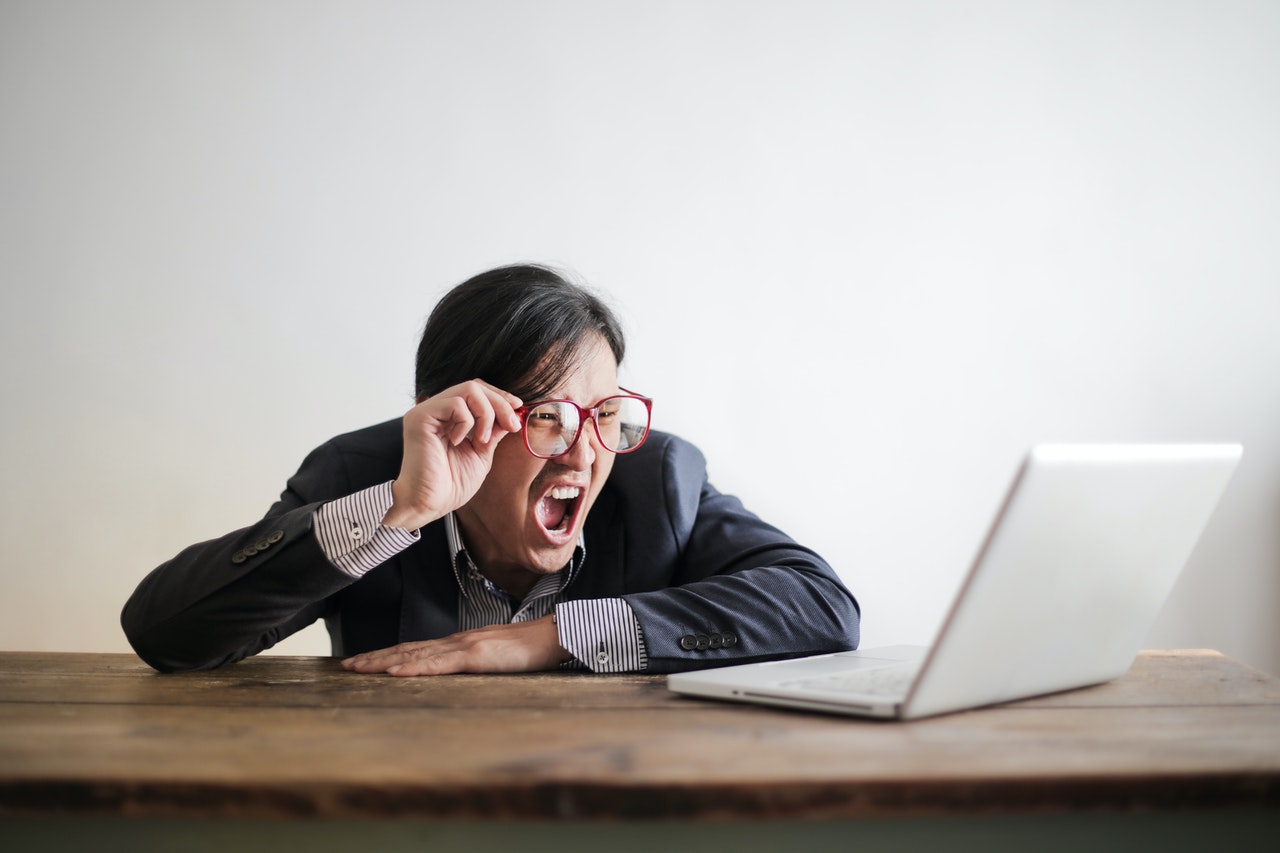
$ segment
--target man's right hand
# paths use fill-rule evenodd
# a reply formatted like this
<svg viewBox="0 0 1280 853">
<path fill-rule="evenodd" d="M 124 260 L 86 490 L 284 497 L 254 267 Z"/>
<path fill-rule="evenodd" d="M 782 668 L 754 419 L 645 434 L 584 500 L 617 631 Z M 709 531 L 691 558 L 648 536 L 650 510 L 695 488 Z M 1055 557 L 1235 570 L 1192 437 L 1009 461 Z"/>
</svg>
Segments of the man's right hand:
<svg viewBox="0 0 1280 853">
<path fill-rule="evenodd" d="M 400 473 L 392 485 L 393 504 L 382 520 L 383 525 L 414 530 L 440 518 L 470 500 L 489 472 L 496 446 L 506 435 L 519 431 L 521 423 L 514 410 L 523 403 L 520 399 L 480 380 L 472 380 L 449 388 L 418 403 L 403 417 L 404 448 Z"/>
</svg>

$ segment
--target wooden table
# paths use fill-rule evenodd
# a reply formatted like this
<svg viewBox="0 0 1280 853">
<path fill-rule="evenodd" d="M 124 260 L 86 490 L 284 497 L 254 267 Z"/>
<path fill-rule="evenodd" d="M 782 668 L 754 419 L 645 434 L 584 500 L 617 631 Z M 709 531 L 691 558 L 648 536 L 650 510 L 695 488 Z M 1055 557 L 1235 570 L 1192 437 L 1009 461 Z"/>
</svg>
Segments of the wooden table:
<svg viewBox="0 0 1280 853">
<path fill-rule="evenodd" d="M 1143 652 L 1125 678 L 1100 687 L 910 723 L 876 722 L 676 697 L 661 677 L 546 674 L 399 679 L 345 673 L 333 659 L 262 656 L 211 672 L 160 676 L 130 655 L 0 653 L 0 815 L 18 819 L 96 818 L 271 819 L 288 818 L 567 822 L 572 821 L 833 821 L 986 815 L 1157 814 L 1179 811 L 1260 816 L 1274 827 L 1280 811 L 1280 681 L 1210 651 Z"/>
</svg>

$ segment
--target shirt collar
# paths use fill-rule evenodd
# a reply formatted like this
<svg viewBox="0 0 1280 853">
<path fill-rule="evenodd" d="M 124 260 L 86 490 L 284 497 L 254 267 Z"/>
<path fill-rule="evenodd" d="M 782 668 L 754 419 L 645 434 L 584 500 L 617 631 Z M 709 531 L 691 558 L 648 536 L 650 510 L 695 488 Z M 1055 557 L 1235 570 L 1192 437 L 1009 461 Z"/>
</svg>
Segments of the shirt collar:
<svg viewBox="0 0 1280 853">
<path fill-rule="evenodd" d="M 479 574 L 467 551 L 455 513 L 451 512 L 445 517 L 446 537 L 455 577 L 465 596 L 468 586 L 463 577 L 464 572 L 474 571 Z M 555 575 L 561 579 L 559 589 L 563 590 L 575 579 L 585 560 L 585 535 L 580 533 L 578 543 L 568 564 Z M 482 575 L 481 579 L 491 592 L 507 594 Z"/>
</svg>

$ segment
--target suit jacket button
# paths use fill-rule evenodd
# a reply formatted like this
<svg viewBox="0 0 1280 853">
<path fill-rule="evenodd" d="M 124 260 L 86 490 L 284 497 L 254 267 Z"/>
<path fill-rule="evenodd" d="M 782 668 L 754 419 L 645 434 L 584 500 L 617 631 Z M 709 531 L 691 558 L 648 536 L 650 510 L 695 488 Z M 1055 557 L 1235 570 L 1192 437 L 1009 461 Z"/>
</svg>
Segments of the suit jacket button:
<svg viewBox="0 0 1280 853">
<path fill-rule="evenodd" d="M 710 639 L 707 635 L 699 634 L 696 637 L 696 649 L 701 651 L 710 648 Z"/>
<path fill-rule="evenodd" d="M 284 532 L 281 530 L 275 530 L 267 538 L 267 543 L 274 544 L 280 542 L 284 537 Z"/>
<path fill-rule="evenodd" d="M 723 641 L 723 635 L 719 633 L 712 633 L 709 638 L 710 641 L 709 648 L 714 649 L 718 649 L 722 647 Z"/>
<path fill-rule="evenodd" d="M 685 635 L 681 637 L 679 642 L 682 649 L 687 650 L 695 650 L 697 647 L 697 640 L 695 636 L 690 634 L 691 635 Z"/>
<path fill-rule="evenodd" d="M 732 648 L 738 643 L 738 639 L 735 634 L 726 632 L 722 634 L 722 647 L 727 648 Z"/>
<path fill-rule="evenodd" d="M 244 563 L 247 559 L 247 554 L 242 550 L 236 552 L 231 558 L 231 562 L 238 565 Z"/>
<path fill-rule="evenodd" d="M 259 552 L 267 550 L 271 547 L 272 543 L 269 540 L 265 539 L 256 543 L 255 547 Z"/>
</svg>

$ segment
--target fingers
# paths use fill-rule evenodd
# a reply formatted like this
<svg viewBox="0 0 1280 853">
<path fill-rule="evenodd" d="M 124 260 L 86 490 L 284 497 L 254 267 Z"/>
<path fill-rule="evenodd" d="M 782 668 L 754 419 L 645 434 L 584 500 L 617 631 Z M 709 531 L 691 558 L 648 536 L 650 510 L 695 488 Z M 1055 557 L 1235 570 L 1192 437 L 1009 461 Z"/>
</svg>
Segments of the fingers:
<svg viewBox="0 0 1280 853">
<path fill-rule="evenodd" d="M 455 448 L 469 437 L 475 444 L 488 445 L 493 441 L 496 430 L 504 434 L 519 431 L 521 423 L 515 409 L 523 403 L 519 398 L 481 380 L 477 379 L 456 385 L 420 402 L 415 408 L 427 419 L 442 426 L 445 439 Z"/>
<path fill-rule="evenodd" d="M 464 635 L 456 635 L 438 640 L 402 644 L 390 648 L 355 656 L 341 662 L 344 669 L 359 673 L 384 673 L 397 676 L 440 675 L 474 671 L 465 648 L 457 640 Z"/>
<path fill-rule="evenodd" d="M 498 441 L 522 427 L 515 409 L 521 402 L 518 398 L 480 380 L 472 380 L 449 388 L 418 403 L 403 418 L 403 451 L 400 473 L 392 485 L 393 505 L 383 519 L 383 524 L 417 530 L 462 505 L 473 496 L 487 475 Z"/>
<path fill-rule="evenodd" d="M 571 657 L 559 644 L 554 622 L 549 616 L 532 621 L 493 625 L 433 640 L 405 643 L 386 649 L 359 654 L 343 661 L 343 669 L 359 673 L 384 673 L 397 676 L 433 675 L 490 672 L 519 672 L 553 669 Z"/>
<path fill-rule="evenodd" d="M 441 675 L 468 671 L 466 657 L 460 649 L 442 645 L 442 641 L 428 641 L 417 643 L 408 643 L 387 649 L 355 656 L 341 662 L 344 669 L 359 673 L 385 673 L 396 676 Z"/>
</svg>

